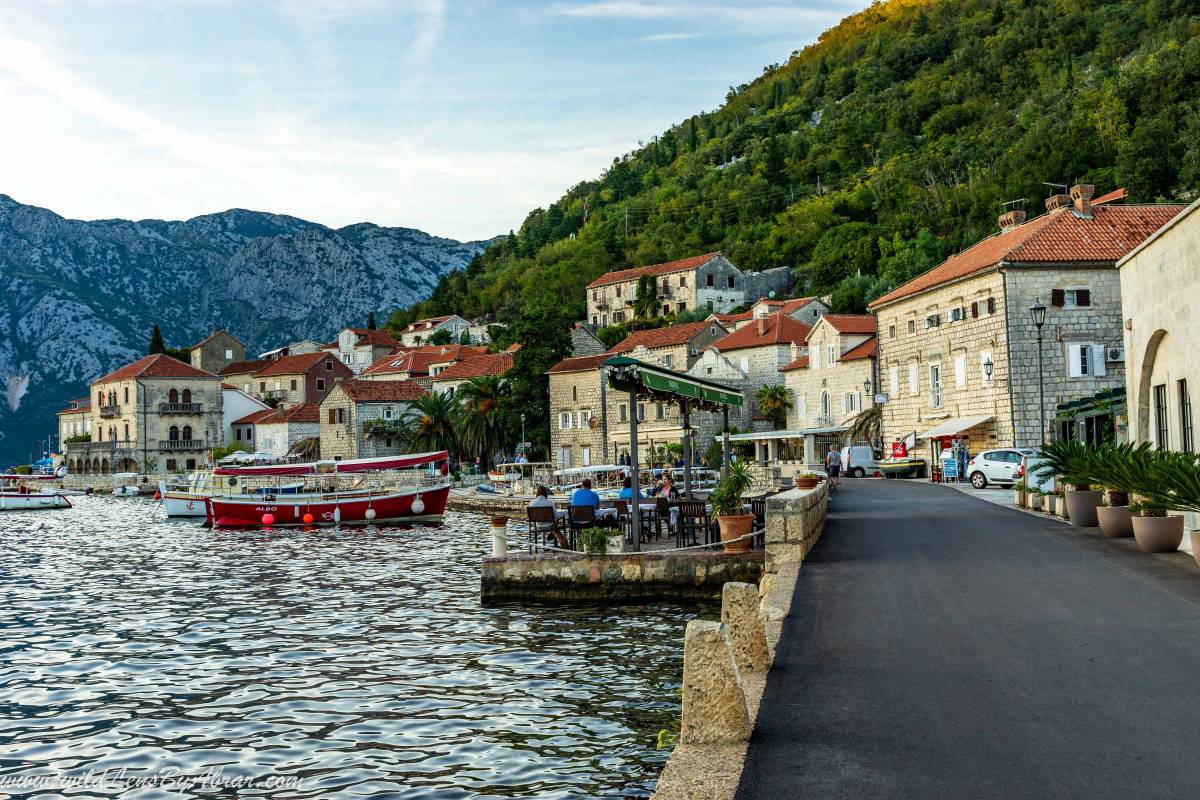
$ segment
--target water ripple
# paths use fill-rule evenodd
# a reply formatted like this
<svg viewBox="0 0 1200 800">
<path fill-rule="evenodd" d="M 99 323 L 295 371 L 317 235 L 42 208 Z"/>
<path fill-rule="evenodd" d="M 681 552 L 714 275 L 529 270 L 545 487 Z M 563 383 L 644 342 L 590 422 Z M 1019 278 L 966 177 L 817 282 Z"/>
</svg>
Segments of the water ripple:
<svg viewBox="0 0 1200 800">
<path fill-rule="evenodd" d="M 549 798 L 647 797 L 666 754 L 653 750 L 654 735 L 676 715 L 683 625 L 698 609 L 667 605 L 645 608 L 479 607 L 477 565 L 488 544 L 484 517 L 451 513 L 439 528 L 290 531 L 208 531 L 189 521 L 164 521 L 149 500 L 90 497 L 63 511 L 0 513 L 0 796 L 171 798 L 215 795 L 195 780 L 218 775 L 226 794 L 279 798 Z M 106 775 L 114 782 L 70 788 L 41 783 L 42 792 L 10 788 L 17 777 Z"/>
</svg>

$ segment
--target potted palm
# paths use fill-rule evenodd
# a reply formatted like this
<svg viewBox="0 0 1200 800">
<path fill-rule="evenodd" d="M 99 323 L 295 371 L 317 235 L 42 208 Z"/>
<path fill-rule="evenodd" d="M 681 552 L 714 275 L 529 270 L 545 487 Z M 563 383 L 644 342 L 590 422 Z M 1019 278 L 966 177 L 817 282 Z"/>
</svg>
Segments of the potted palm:
<svg viewBox="0 0 1200 800">
<path fill-rule="evenodd" d="M 1097 453 L 1093 471 L 1098 482 L 1105 487 L 1106 504 L 1096 508 L 1098 523 L 1103 534 L 1109 538 L 1123 538 L 1133 536 L 1133 519 L 1129 504 L 1130 494 L 1140 486 L 1144 488 L 1148 483 L 1150 465 L 1153 460 L 1153 452 L 1148 444 L 1136 446 L 1123 444 L 1103 446 Z"/>
<path fill-rule="evenodd" d="M 1063 485 L 1068 517 L 1072 525 L 1079 527 L 1094 527 L 1098 525 L 1096 510 L 1102 499 L 1102 493 L 1091 488 L 1093 478 L 1092 473 L 1096 460 L 1095 448 L 1075 440 L 1062 440 L 1044 444 L 1039 454 L 1043 461 L 1035 473 L 1040 480 L 1055 476 Z"/>
<path fill-rule="evenodd" d="M 1200 512 L 1200 457 L 1192 453 L 1156 451 L 1147 449 L 1149 467 L 1147 485 L 1138 488 L 1139 502 L 1134 505 L 1136 515 L 1133 520 L 1134 535 L 1140 548 L 1147 552 L 1172 552 L 1178 548 L 1182 540 L 1185 521 L 1183 516 L 1168 516 L 1167 512 Z M 1194 530 L 1191 537 L 1194 558 L 1200 563 L 1196 552 L 1200 538 Z"/>
<path fill-rule="evenodd" d="M 748 513 L 741 496 L 752 486 L 753 479 L 745 462 L 736 462 L 729 465 L 725 476 L 716 485 L 709 498 L 712 508 L 712 513 L 718 524 L 725 551 L 729 553 L 744 552 L 750 549 L 750 540 L 746 536 L 752 531 L 754 516 Z"/>
</svg>

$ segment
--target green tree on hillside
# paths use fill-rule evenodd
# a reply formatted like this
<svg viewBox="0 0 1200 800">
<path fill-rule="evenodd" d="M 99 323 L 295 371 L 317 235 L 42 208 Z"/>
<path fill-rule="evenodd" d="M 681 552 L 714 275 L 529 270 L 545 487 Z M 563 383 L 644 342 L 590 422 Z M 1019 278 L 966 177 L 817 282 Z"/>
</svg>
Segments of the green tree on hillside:
<svg viewBox="0 0 1200 800">
<path fill-rule="evenodd" d="M 496 453 L 504 451 L 506 445 L 515 438 L 509 425 L 507 381 L 497 376 L 480 376 L 466 381 L 456 389 L 455 396 L 458 406 L 455 422 L 457 438 L 466 456 L 480 456 L 481 463 L 490 465 L 492 456 Z"/>
<path fill-rule="evenodd" d="M 651 275 L 641 275 L 637 281 L 633 308 L 635 316 L 642 319 L 649 319 L 655 317 L 658 311 L 657 284 L 655 277 Z"/>
<path fill-rule="evenodd" d="M 369 311 L 366 326 L 370 330 L 376 330 L 376 321 L 374 311 Z"/>
<path fill-rule="evenodd" d="M 447 345 L 451 343 L 452 337 L 448 329 L 443 328 L 435 331 L 427 340 L 427 344 L 434 345 Z"/>
</svg>

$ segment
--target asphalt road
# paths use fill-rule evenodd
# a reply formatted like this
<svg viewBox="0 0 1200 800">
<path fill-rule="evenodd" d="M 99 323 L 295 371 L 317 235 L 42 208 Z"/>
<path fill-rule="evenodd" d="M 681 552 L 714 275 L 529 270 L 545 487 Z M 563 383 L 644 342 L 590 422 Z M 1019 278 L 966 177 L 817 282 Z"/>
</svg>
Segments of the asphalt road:
<svg viewBox="0 0 1200 800">
<path fill-rule="evenodd" d="M 737 798 L 781 800 L 827 798 L 951 798 L 958 800 L 1037 798 L 1200 798 L 1200 571 L 1186 554 L 1145 555 L 1129 540 L 1104 540 L 1096 529 L 1079 529 L 993 505 L 947 488 L 909 482 L 849 480 L 833 500 L 825 535 L 806 560 L 766 691 Z"/>
</svg>

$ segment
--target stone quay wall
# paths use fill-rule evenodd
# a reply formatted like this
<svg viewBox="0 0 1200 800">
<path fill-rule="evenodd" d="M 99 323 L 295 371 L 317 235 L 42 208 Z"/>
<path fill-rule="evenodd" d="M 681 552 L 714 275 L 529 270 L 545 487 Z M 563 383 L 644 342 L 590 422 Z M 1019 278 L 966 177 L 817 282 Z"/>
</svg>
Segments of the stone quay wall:
<svg viewBox="0 0 1200 800">
<path fill-rule="evenodd" d="M 723 585 L 728 582 L 758 582 L 763 572 L 763 552 L 753 551 L 742 554 L 698 551 L 622 553 L 603 556 L 572 553 L 511 553 L 505 557 L 484 557 L 481 576 L 481 598 L 484 603 L 523 600 L 548 600 L 581 602 L 680 599 L 714 600 L 720 597 Z"/>
<path fill-rule="evenodd" d="M 765 530 L 766 554 L 766 571 L 772 573 L 777 572 L 785 564 L 802 562 L 823 532 L 827 513 L 827 482 L 822 481 L 815 489 L 792 489 L 767 498 Z"/>
</svg>

